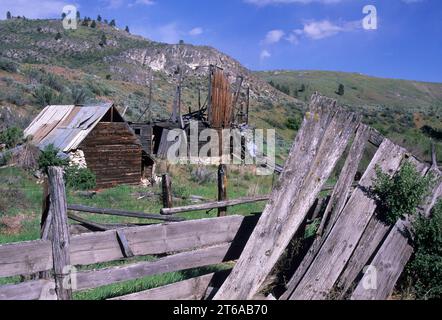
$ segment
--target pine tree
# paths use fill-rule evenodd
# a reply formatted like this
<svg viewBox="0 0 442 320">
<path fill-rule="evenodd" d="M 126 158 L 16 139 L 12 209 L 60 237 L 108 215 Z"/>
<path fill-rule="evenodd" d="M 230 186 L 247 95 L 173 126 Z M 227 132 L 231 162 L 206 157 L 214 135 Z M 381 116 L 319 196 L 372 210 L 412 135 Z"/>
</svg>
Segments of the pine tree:
<svg viewBox="0 0 442 320">
<path fill-rule="evenodd" d="M 55 37 L 55 41 L 56 39 L 57 41 L 61 39 L 62 37 L 61 33 L 59 32 L 58 31 Z"/>
<path fill-rule="evenodd" d="M 11 12 L 9 10 L 6 15 L 7 20 L 11 20 L 12 18 Z"/>
<path fill-rule="evenodd" d="M 114 19 L 112 19 L 109 24 L 111 27 L 115 27 L 116 25 L 116 23 Z"/>
<path fill-rule="evenodd" d="M 80 12 L 78 11 L 77 10 L 76 15 L 77 20 L 80 20 L 81 16 L 80 17 Z"/>
<path fill-rule="evenodd" d="M 338 91 L 335 93 L 341 96 L 343 96 L 345 93 L 345 88 L 343 84 L 340 84 L 338 88 Z"/>
<path fill-rule="evenodd" d="M 93 20 L 90 26 L 92 28 L 96 28 L 96 22 L 97 21 Z"/>
<path fill-rule="evenodd" d="M 129 27 L 127 26 L 126 25 L 125 30 L 127 33 L 130 33 Z"/>
<path fill-rule="evenodd" d="M 100 22 L 102 21 L 102 19 L 101 15 L 98 15 L 97 17 L 97 21 Z"/>
</svg>

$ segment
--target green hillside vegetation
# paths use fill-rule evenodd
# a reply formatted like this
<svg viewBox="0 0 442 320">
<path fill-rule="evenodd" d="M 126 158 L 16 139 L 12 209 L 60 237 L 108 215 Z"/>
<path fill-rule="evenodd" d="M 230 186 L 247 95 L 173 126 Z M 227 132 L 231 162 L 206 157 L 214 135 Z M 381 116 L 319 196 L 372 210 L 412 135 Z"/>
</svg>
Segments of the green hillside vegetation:
<svg viewBox="0 0 442 320">
<path fill-rule="evenodd" d="M 442 155 L 442 84 L 400 80 L 376 78 L 354 73 L 350 73 L 319 71 L 270 71 L 256 73 L 274 87 L 302 101 L 307 102 L 315 91 L 338 100 L 338 102 L 364 115 L 364 121 L 392 139 L 423 158 L 429 161 L 430 144 L 433 139 L 438 145 L 439 159 Z"/>
</svg>

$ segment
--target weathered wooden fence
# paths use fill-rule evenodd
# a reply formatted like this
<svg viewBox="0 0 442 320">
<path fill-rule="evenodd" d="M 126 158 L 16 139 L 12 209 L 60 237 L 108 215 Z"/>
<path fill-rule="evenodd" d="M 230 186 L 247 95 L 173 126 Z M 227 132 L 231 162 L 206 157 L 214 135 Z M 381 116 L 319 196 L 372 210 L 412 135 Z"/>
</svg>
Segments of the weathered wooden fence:
<svg viewBox="0 0 442 320">
<path fill-rule="evenodd" d="M 70 236 L 67 220 L 68 219 L 62 172 L 60 168 L 50 168 L 49 173 L 49 211 L 46 225 L 50 226 L 47 240 L 41 240 L 3 245 L 0 246 L 0 277 L 10 277 L 28 275 L 33 275 L 34 280 L 8 285 L 0 286 L 0 299 L 60 299 L 71 299 L 73 292 L 85 290 L 153 275 L 219 264 L 226 261 L 236 260 L 256 223 L 257 217 L 230 216 L 228 217 L 152 225 Z M 155 261 L 138 262 L 122 266 L 93 270 L 77 271 L 70 266 L 81 267 L 95 264 L 151 255 L 163 255 Z M 209 276 L 186 281 L 186 283 L 206 283 Z M 184 299 L 184 289 L 180 289 L 177 293 Z M 190 297 L 195 296 L 196 292 L 187 291 Z M 163 292 L 167 288 L 154 291 Z"/>
<path fill-rule="evenodd" d="M 362 124 L 360 117 L 337 106 L 335 101 L 315 94 L 278 182 L 271 195 L 259 197 L 215 202 L 176 208 L 164 208 L 159 215 L 75 206 L 67 206 L 61 170 L 56 168 L 49 169 L 48 201 L 45 201 L 41 240 L 0 246 L 0 278 L 33 274 L 34 280 L 0 287 L 0 299 L 71 299 L 72 292 L 86 290 L 156 274 L 214 265 L 227 261 L 236 261 L 232 270 L 190 279 L 166 286 L 116 298 L 120 300 L 144 299 L 254 299 L 262 297 L 261 293 L 290 242 L 307 221 L 318 218 L 322 220 L 315 239 L 297 267 L 279 299 L 387 299 L 392 293 L 397 281 L 413 252 L 409 237 L 411 226 L 410 218 L 400 220 L 393 226 L 386 226 L 377 215 L 377 203 L 370 192 L 378 168 L 393 176 L 406 161 L 412 162 L 423 176 L 432 174 L 436 182 L 430 195 L 418 210 L 426 217 L 442 194 L 442 176 L 434 156 L 432 166 L 421 161 L 374 130 Z M 68 209 L 101 214 L 111 214 L 150 219 L 166 220 L 166 223 L 70 236 L 67 223 L 67 217 L 88 224 L 81 217 L 66 213 Z M 269 200 L 261 218 L 234 216 L 188 221 L 183 221 L 172 215 L 188 211 L 207 210 L 252 202 Z M 122 266 L 93 270 L 82 270 L 82 266 L 152 255 L 163 255 L 155 261 L 135 262 Z M 344 162 L 337 182 L 327 200 L 320 199 L 320 194 L 340 159 Z M 377 148 L 361 179 L 355 183 L 355 177 L 369 142 Z M 368 266 L 377 273 L 377 284 L 367 288 Z M 80 267 L 78 271 L 69 266 Z"/>
<path fill-rule="evenodd" d="M 309 209 L 338 161 L 344 154 L 347 144 L 353 139 L 344 165 L 323 216 L 317 237 L 286 285 L 286 291 L 279 299 L 313 300 L 349 297 L 353 299 L 386 299 L 391 295 L 397 281 L 412 253 L 412 249 L 406 232 L 411 226 L 409 221 L 400 221 L 393 227 L 387 226 L 379 220 L 377 213 L 377 203 L 370 192 L 378 167 L 392 177 L 407 160 L 414 163 L 422 175 L 432 173 L 436 179 L 435 187 L 420 211 L 428 214 L 441 194 L 442 183 L 441 174 L 434 159 L 432 169 L 402 148 L 385 138 L 376 131 L 361 124 L 359 117 L 336 106 L 336 101 L 315 94 L 280 178 L 279 185 L 275 188 L 265 209 L 241 256 L 229 276 L 215 295 L 214 299 L 253 299 L 264 289 L 264 285 L 293 237 L 302 225 Z M 377 151 L 357 186 L 353 188 L 352 184 L 366 145 L 368 141 L 377 146 Z M 367 287 L 363 274 L 366 266 L 370 266 L 377 274 L 378 281 L 371 287 Z"/>
</svg>

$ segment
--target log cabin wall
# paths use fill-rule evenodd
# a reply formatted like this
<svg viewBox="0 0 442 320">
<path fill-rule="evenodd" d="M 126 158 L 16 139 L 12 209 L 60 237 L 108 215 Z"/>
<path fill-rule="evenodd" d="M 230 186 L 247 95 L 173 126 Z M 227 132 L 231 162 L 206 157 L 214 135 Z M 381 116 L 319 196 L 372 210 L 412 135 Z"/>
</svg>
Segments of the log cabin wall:
<svg viewBox="0 0 442 320">
<path fill-rule="evenodd" d="M 130 128 L 128 124 L 123 122 L 100 122 L 80 145 L 80 149 L 84 151 L 85 156 L 88 167 L 96 174 L 97 184 L 97 188 L 107 188 L 122 184 L 140 184 L 142 165 L 142 148 L 138 139 Z"/>
</svg>

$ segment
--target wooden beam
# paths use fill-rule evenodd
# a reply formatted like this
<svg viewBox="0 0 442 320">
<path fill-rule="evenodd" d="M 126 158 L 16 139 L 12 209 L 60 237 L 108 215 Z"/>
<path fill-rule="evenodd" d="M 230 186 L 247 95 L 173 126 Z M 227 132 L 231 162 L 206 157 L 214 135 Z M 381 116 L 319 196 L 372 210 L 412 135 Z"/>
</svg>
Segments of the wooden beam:
<svg viewBox="0 0 442 320">
<path fill-rule="evenodd" d="M 163 176 L 162 174 L 162 195 L 163 207 L 166 208 L 173 208 L 172 191 L 171 187 L 172 183 L 170 177 L 168 174 L 164 174 Z"/>
<path fill-rule="evenodd" d="M 50 241 L 44 240 L 38 240 L 34 241 L 24 242 L 10 244 L 0 245 L 0 277 L 8 277 L 22 275 L 33 274 L 42 271 L 46 271 L 52 269 L 53 265 L 52 252 L 52 246 Z"/>
<path fill-rule="evenodd" d="M 66 195 L 63 174 L 63 169 L 59 167 L 48 167 L 50 201 L 50 206 L 49 210 L 52 211 L 52 248 L 56 289 L 58 300 L 72 300 L 72 289 L 70 288 L 71 280 L 70 269 L 71 265 L 70 260 L 70 235 L 68 223 Z"/>
<path fill-rule="evenodd" d="M 57 297 L 55 293 L 55 282 L 52 280 L 35 280 L 33 281 L 29 281 L 17 284 L 8 285 L 0 286 L 0 300 L 57 300 Z"/>
<path fill-rule="evenodd" d="M 365 148 L 370 130 L 367 126 L 361 124 L 359 127 L 340 175 L 336 186 L 334 186 L 332 194 L 322 219 L 321 224 L 317 232 L 318 236 L 314 241 L 290 280 L 287 285 L 287 290 L 281 297 L 282 300 L 288 299 L 302 278 L 315 257 L 342 210 L 348 198 L 350 191 L 353 186 L 354 179 Z"/>
<path fill-rule="evenodd" d="M 82 272 L 77 273 L 77 291 L 85 290 L 136 279 L 156 274 L 160 274 L 217 264 L 230 260 L 228 253 L 230 248 L 230 244 L 223 244 L 215 246 L 177 254 L 170 256 L 151 262 L 143 262 L 126 266 L 109 268 L 97 270 Z"/>
<path fill-rule="evenodd" d="M 339 159 L 343 153 L 350 138 L 357 128 L 360 118 L 337 107 L 336 101 L 317 95 L 313 95 L 310 109 L 298 134 L 289 156 L 277 187 L 273 191 L 271 198 L 247 244 L 241 257 L 229 276 L 216 294 L 214 298 L 218 300 L 252 299 L 259 291 L 287 246 L 305 219 L 308 212 Z"/>
<path fill-rule="evenodd" d="M 192 205 L 180 207 L 171 208 L 169 209 L 165 208 L 161 209 L 161 214 L 166 215 L 172 215 L 185 212 L 201 211 L 220 208 L 225 207 L 241 205 L 251 203 L 267 201 L 271 198 L 268 194 L 263 196 L 251 197 L 232 200 L 229 200 L 217 202 L 212 202 Z"/>
<path fill-rule="evenodd" d="M 100 224 L 95 223 L 82 218 L 78 216 L 71 213 L 68 213 L 68 218 L 75 221 L 80 223 L 90 228 L 92 228 L 96 230 L 97 231 L 105 231 L 110 229 Z"/>
<path fill-rule="evenodd" d="M 218 202 L 226 201 L 227 199 L 227 169 L 226 165 L 220 164 L 218 168 Z M 222 207 L 218 208 L 218 217 L 226 216 L 227 214 L 227 207 Z"/>
<path fill-rule="evenodd" d="M 205 296 L 207 290 L 210 283 L 214 277 L 215 273 L 204 275 L 164 286 L 140 292 L 119 297 L 111 299 L 109 300 L 145 300 L 143 301 L 152 300 L 202 300 Z"/>
<path fill-rule="evenodd" d="M 179 217 L 169 217 L 156 214 L 148 214 L 140 212 L 133 212 L 122 210 L 113 209 L 97 208 L 87 206 L 79 205 L 68 205 L 68 210 L 81 212 L 98 214 L 107 215 L 119 216 L 136 218 L 145 219 L 156 220 L 167 221 L 174 222 L 183 221 L 186 219 Z"/>
<path fill-rule="evenodd" d="M 290 298 L 293 300 L 319 300 L 327 298 L 334 285 L 349 259 L 374 213 L 376 208 L 376 202 L 367 192 L 373 184 L 373 180 L 376 175 L 376 169 L 379 168 L 384 172 L 388 172 L 391 176 L 397 171 L 405 154 L 405 150 L 386 139 L 379 148 L 360 182 L 358 187 L 353 193 L 313 262 L 296 288 Z"/>
<path fill-rule="evenodd" d="M 233 241 L 239 247 L 243 244 L 244 240 L 239 241 L 239 237 L 248 237 L 251 233 L 258 217 L 228 216 L 230 217 L 195 220 L 169 224 L 158 224 L 140 227 L 135 227 L 124 229 L 125 235 L 132 252 L 135 256 L 158 255 L 173 252 L 179 252 Z M 82 234 L 71 238 L 71 261 L 73 265 L 88 265 L 98 263 L 108 262 L 125 258 L 118 241 L 115 230 L 111 230 L 103 232 Z M 21 259 L 25 260 L 25 256 Z"/>
<path fill-rule="evenodd" d="M 134 255 L 131 249 L 128 241 L 125 235 L 124 230 L 120 229 L 119 228 L 116 232 L 117 238 L 121 248 L 123 254 L 125 258 L 129 258 L 134 256 Z"/>
</svg>

